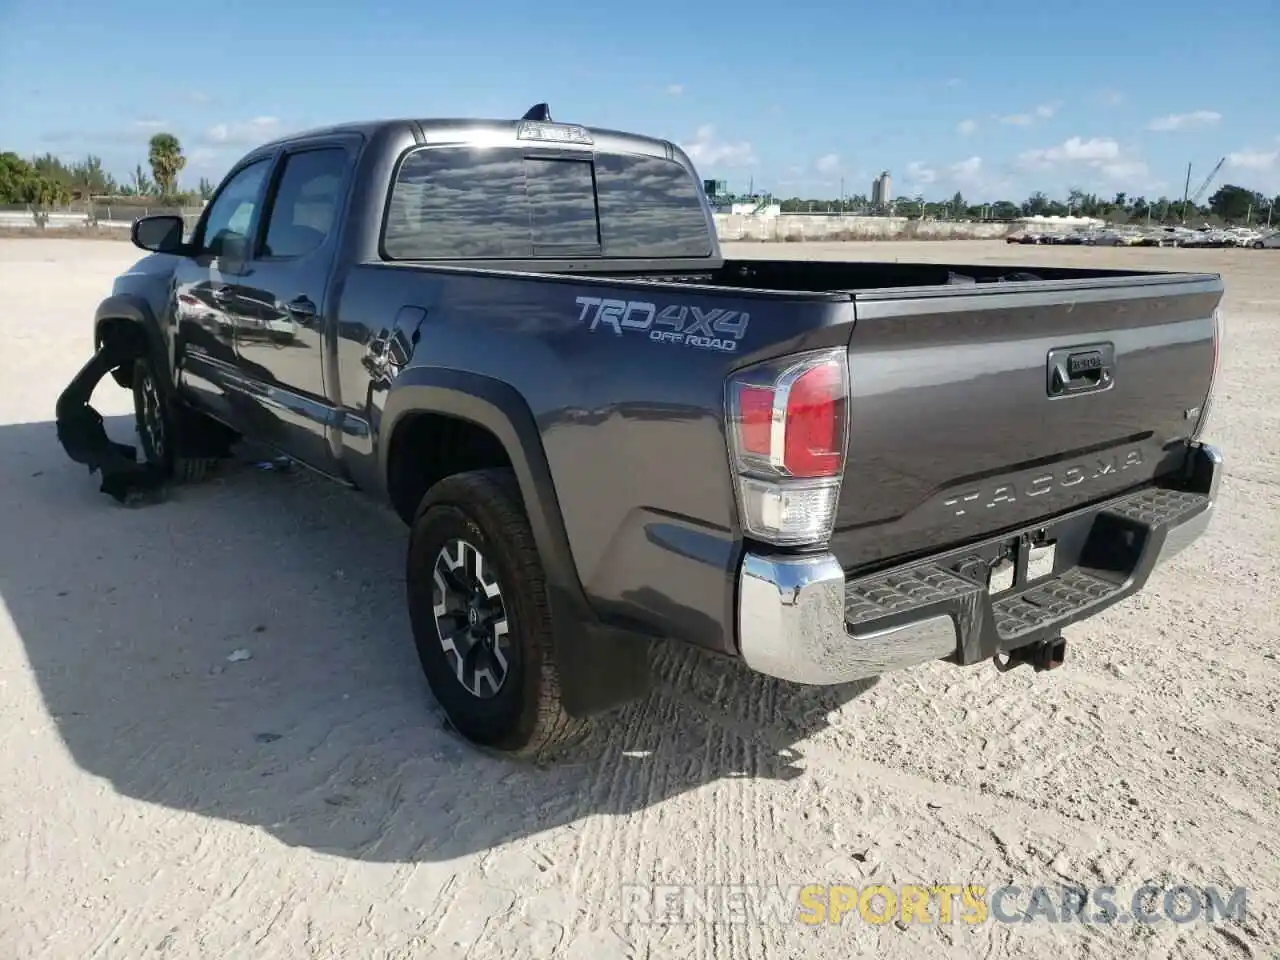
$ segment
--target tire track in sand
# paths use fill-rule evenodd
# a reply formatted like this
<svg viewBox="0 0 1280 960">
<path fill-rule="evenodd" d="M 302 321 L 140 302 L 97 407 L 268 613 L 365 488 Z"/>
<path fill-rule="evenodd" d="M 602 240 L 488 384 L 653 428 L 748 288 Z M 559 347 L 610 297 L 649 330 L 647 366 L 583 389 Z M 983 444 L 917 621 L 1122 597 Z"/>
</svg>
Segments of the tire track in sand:
<svg viewBox="0 0 1280 960">
<path fill-rule="evenodd" d="M 775 719 L 777 706 L 774 686 L 765 678 L 714 661 L 696 651 L 678 651 L 656 665 L 655 678 L 664 696 L 670 699 L 683 720 L 682 727 L 696 727 L 702 734 L 703 747 L 689 780 L 698 787 L 691 811 L 685 803 L 679 813 L 681 822 L 700 825 L 692 858 L 692 875 L 680 878 L 700 891 L 722 885 L 758 885 L 767 881 L 761 874 L 760 837 L 769 814 L 762 799 L 762 784 L 757 781 L 762 769 L 762 744 L 753 734 L 759 726 L 769 727 Z M 760 923 L 729 923 L 717 915 L 693 926 L 692 955 L 697 958 L 748 956 L 765 960 L 771 953 L 771 941 Z M 733 705 L 733 713 L 726 712 L 724 705 Z"/>
<path fill-rule="evenodd" d="M 638 859 L 653 816 L 652 807 L 661 800 L 666 778 L 659 775 L 667 759 L 659 755 L 663 731 L 671 726 L 676 714 L 676 703 L 655 685 L 654 691 L 643 701 L 623 709 L 610 730 L 602 731 L 587 748 L 596 755 L 591 762 L 596 770 L 577 813 L 585 824 L 580 833 L 571 887 L 579 908 L 573 932 L 605 926 L 620 920 L 621 884 L 650 882 L 653 870 L 643 871 Z M 660 748 L 646 753 L 645 748 L 656 743 Z M 676 667 L 677 671 L 688 671 L 688 664 Z M 655 664 L 655 674 L 662 668 Z"/>
</svg>

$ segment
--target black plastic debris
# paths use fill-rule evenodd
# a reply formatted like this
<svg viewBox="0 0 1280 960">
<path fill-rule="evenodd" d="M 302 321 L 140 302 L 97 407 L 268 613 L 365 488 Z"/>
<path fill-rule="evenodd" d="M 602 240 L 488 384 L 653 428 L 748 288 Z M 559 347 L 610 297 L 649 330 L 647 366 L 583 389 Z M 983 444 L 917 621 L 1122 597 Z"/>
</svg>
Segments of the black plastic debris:
<svg viewBox="0 0 1280 960">
<path fill-rule="evenodd" d="M 56 407 L 56 425 L 58 440 L 73 461 L 86 465 L 90 473 L 100 472 L 102 479 L 100 490 L 121 503 L 161 490 L 165 483 L 165 476 L 158 466 L 138 462 L 136 447 L 111 441 L 106 433 L 102 416 L 89 402 L 98 383 L 112 371 L 139 358 L 142 350 L 137 344 L 120 339 L 106 342 L 83 367 L 59 397 Z"/>
</svg>

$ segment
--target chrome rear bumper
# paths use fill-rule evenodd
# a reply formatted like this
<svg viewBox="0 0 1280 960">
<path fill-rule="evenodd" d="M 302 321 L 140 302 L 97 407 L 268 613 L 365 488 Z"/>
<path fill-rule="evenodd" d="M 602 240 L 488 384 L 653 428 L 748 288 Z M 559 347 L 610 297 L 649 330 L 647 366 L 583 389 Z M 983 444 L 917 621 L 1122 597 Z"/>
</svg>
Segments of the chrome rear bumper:
<svg viewBox="0 0 1280 960">
<path fill-rule="evenodd" d="M 1099 517 L 1108 520 L 1101 536 L 1133 530 L 1143 545 L 1130 572 L 1122 577 L 1096 576 L 1079 568 L 1066 569 L 1050 578 L 1023 586 L 1004 599 L 992 599 L 983 585 L 956 574 L 954 564 L 966 551 L 953 552 L 857 581 L 849 581 L 833 555 L 770 556 L 748 553 L 740 569 L 737 619 L 739 650 L 746 665 L 759 673 L 802 684 L 829 685 L 861 679 L 938 659 L 951 658 L 966 664 L 991 656 L 997 648 L 1015 647 L 1060 630 L 1140 590 L 1152 570 L 1186 548 L 1206 531 L 1217 503 L 1224 458 L 1216 447 L 1192 443 L 1186 489 L 1144 491 L 1071 515 L 1063 523 L 1088 523 L 1097 531 Z"/>
</svg>

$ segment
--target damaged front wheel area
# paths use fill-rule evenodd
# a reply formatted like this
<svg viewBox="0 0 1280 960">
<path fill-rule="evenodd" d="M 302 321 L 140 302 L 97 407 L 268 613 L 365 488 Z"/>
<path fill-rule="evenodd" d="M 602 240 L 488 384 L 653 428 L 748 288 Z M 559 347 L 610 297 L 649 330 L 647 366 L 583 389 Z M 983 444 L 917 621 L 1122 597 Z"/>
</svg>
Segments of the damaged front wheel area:
<svg viewBox="0 0 1280 960">
<path fill-rule="evenodd" d="M 59 396 L 56 409 L 57 438 L 70 458 L 103 476 L 100 489 L 121 503 L 136 495 L 158 490 L 169 480 L 192 481 L 203 476 L 211 464 L 228 455 L 235 435 L 221 424 L 182 405 L 159 379 L 142 337 L 116 335 L 107 338 Z M 89 401 L 98 383 L 109 374 L 121 385 L 132 385 L 139 438 L 143 448 L 143 462 L 138 463 L 136 447 L 108 439 L 102 417 Z"/>
<path fill-rule="evenodd" d="M 227 429 L 215 421 L 189 409 L 167 394 L 149 357 L 144 356 L 134 361 L 132 382 L 136 427 L 143 459 L 166 479 L 183 483 L 198 482 L 214 467 L 219 459 L 227 455 L 232 437 Z"/>
</svg>

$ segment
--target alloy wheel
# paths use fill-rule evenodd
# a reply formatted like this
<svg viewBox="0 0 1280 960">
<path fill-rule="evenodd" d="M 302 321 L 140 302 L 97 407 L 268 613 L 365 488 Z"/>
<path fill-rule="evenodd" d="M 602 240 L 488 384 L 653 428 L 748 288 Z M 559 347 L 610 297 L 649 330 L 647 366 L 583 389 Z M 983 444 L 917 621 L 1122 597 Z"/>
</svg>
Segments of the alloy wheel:
<svg viewBox="0 0 1280 960">
<path fill-rule="evenodd" d="M 494 571 L 480 551 L 468 541 L 452 538 L 440 549 L 433 567 L 433 610 L 439 641 L 459 683 L 478 699 L 491 699 L 501 690 L 508 676 L 512 647 L 502 589 Z"/>
<path fill-rule="evenodd" d="M 148 442 L 152 456 L 158 461 L 163 461 L 166 450 L 165 426 L 159 391 L 154 377 L 147 373 L 141 380 L 142 408 L 141 427 Z"/>
</svg>

